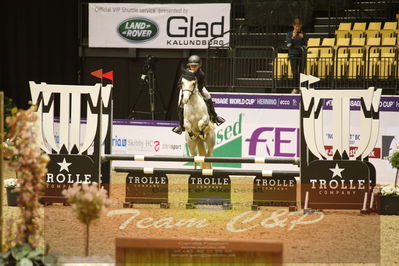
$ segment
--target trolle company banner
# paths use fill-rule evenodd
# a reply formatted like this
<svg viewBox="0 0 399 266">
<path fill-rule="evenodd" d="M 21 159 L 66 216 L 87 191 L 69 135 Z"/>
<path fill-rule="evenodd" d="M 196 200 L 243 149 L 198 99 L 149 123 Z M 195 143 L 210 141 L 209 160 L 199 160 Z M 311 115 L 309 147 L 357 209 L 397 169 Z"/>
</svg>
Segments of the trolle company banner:
<svg viewBox="0 0 399 266">
<path fill-rule="evenodd" d="M 208 47 L 208 41 L 216 36 L 217 38 L 211 42 L 214 45 L 225 45 L 229 43 L 229 34 L 222 35 L 230 29 L 230 4 L 141 4 L 89 3 L 89 47 L 142 48 L 194 49 L 203 49 Z"/>
</svg>

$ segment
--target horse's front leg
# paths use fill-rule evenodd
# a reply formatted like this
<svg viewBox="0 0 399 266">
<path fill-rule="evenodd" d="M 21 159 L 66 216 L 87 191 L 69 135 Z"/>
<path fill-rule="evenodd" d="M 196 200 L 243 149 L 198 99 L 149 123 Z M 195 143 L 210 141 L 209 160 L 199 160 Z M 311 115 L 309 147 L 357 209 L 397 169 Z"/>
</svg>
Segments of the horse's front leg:
<svg viewBox="0 0 399 266">
<path fill-rule="evenodd" d="M 197 148 L 197 140 L 194 140 L 190 138 L 188 131 L 186 134 L 186 142 L 188 146 L 189 151 L 191 156 L 196 156 L 198 155 Z M 197 164 L 198 163 L 194 162 L 194 169 L 197 169 Z"/>
<path fill-rule="evenodd" d="M 198 126 L 200 133 L 200 138 L 204 140 L 205 138 L 205 134 L 204 130 L 209 124 L 209 116 L 205 115 L 203 115 L 201 119 L 198 122 Z"/>
<path fill-rule="evenodd" d="M 191 139 L 193 135 L 192 130 L 192 125 L 190 121 L 186 119 L 184 119 L 184 127 L 186 131 L 190 137 Z"/>
<path fill-rule="evenodd" d="M 215 134 L 214 130 L 212 130 L 207 134 L 206 143 L 207 149 L 206 153 L 206 157 L 211 157 L 214 149 L 215 143 Z M 212 169 L 212 164 L 210 163 L 206 163 L 208 164 L 207 167 L 208 169 Z"/>
</svg>

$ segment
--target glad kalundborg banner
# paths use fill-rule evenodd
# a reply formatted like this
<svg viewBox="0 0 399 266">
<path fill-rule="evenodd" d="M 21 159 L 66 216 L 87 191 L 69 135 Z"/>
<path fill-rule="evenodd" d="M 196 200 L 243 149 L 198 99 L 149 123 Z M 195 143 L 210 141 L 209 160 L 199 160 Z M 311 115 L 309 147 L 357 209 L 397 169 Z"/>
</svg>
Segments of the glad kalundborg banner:
<svg viewBox="0 0 399 266">
<path fill-rule="evenodd" d="M 109 3 L 89 3 L 89 47 L 142 48 L 194 49 L 203 49 L 208 47 L 208 41 L 214 37 L 222 36 L 224 32 L 230 30 L 230 4 L 226 3 L 220 4 L 139 4 L 133 3 L 129 4 Z M 221 45 L 229 43 L 229 35 L 228 33 L 222 37 L 216 39 L 213 44 Z"/>
<path fill-rule="evenodd" d="M 300 153 L 299 148 L 300 133 L 299 128 L 299 115 L 300 97 L 295 95 L 286 95 L 220 94 L 212 94 L 218 113 L 226 118 L 226 123 L 216 128 L 217 136 L 214 156 L 229 156 L 236 157 L 261 156 L 298 157 Z M 188 155 L 183 135 L 177 135 L 170 130 L 177 122 L 161 121 L 114 120 L 112 147 L 113 153 L 127 154 L 166 155 Z M 392 148 L 399 143 L 399 124 L 397 118 L 399 114 L 399 97 L 387 96 L 381 98 L 380 109 L 380 132 L 377 144 L 370 156 L 370 161 L 375 165 L 377 172 L 377 183 L 393 183 L 396 172 L 384 158 L 389 154 Z M 360 113 L 360 102 L 357 98 L 351 101 L 351 134 L 350 139 L 351 155 L 355 151 L 361 137 L 359 121 Z M 324 106 L 325 111 L 323 136 L 326 150 L 330 152 L 333 138 L 331 126 L 332 122 L 331 113 L 331 100 L 326 100 Z M 270 169 L 293 170 L 297 168 L 291 165 L 259 164 L 214 164 L 214 167 L 232 167 L 250 169 Z M 192 167 L 188 164 L 168 162 L 137 162 L 115 161 L 114 166 L 180 167 Z"/>
</svg>

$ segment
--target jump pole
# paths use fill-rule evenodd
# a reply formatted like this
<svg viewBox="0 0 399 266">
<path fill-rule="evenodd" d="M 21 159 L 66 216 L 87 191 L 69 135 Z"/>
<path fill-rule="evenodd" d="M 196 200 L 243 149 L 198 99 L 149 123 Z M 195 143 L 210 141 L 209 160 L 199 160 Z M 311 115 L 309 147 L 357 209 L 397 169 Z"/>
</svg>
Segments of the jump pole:
<svg viewBox="0 0 399 266">
<path fill-rule="evenodd" d="M 116 172 L 124 172 L 142 174 L 179 174 L 200 175 L 204 176 L 223 175 L 229 175 L 252 176 L 275 177 L 298 177 L 301 173 L 298 171 L 274 170 L 245 170 L 233 169 L 235 170 L 227 169 L 193 169 L 171 168 L 161 168 L 139 167 L 115 167 L 112 169 Z"/>
<path fill-rule="evenodd" d="M 265 163 L 272 164 L 290 164 L 299 165 L 300 161 L 299 158 L 268 157 L 215 157 L 193 156 L 189 156 L 185 157 L 181 156 L 157 156 L 133 154 L 106 154 L 102 156 L 102 160 L 105 161 L 119 160 L 122 161 L 158 161 L 173 162 L 177 162 L 214 163 L 242 163 L 265 164 Z"/>
</svg>

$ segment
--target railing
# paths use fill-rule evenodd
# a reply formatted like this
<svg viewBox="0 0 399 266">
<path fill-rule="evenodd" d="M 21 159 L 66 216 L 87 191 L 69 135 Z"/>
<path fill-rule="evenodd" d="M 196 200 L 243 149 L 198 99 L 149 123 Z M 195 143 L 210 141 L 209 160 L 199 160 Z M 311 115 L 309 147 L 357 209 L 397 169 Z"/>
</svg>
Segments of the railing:
<svg viewBox="0 0 399 266">
<path fill-rule="evenodd" d="M 378 46 L 370 46 L 367 53 L 369 56 L 367 62 L 367 72 L 369 84 L 376 86 L 376 87 L 389 88 L 393 89 L 394 92 L 399 93 L 399 70 L 398 66 L 399 58 L 399 46 L 389 45 L 382 45 Z M 374 53 L 376 49 L 378 53 Z"/>
<path fill-rule="evenodd" d="M 380 87 L 391 94 L 399 94 L 399 46 L 391 45 L 381 45 L 377 46 L 340 46 L 336 47 L 328 46 L 312 46 L 305 49 L 302 56 L 297 58 L 290 58 L 285 47 L 274 48 L 269 46 L 259 47 L 243 47 L 221 49 L 209 49 L 206 67 L 207 75 L 207 86 L 214 90 L 261 92 L 289 92 L 291 88 L 299 88 L 299 80 L 294 77 L 291 64 L 298 64 L 302 66 L 302 72 L 319 77 L 321 82 L 316 83 L 314 87 L 327 89 L 338 88 L 355 88 L 360 89 L 372 86 Z"/>
<path fill-rule="evenodd" d="M 274 47 L 270 46 L 260 46 L 256 47 L 250 46 L 244 46 L 240 47 L 232 48 L 220 47 L 210 47 L 208 50 L 205 67 L 207 74 L 207 86 L 215 90 L 222 90 L 234 92 L 237 91 L 244 91 L 247 89 L 258 89 L 259 92 L 266 92 L 266 88 L 268 90 L 274 91 L 274 74 L 273 61 L 275 57 Z"/>
<path fill-rule="evenodd" d="M 334 83 L 334 87 L 339 88 L 366 88 L 366 65 L 367 55 L 365 46 L 338 46 L 337 49 L 336 55 L 334 63 L 335 64 Z"/>
</svg>

